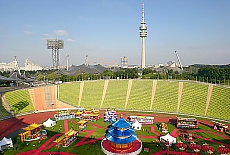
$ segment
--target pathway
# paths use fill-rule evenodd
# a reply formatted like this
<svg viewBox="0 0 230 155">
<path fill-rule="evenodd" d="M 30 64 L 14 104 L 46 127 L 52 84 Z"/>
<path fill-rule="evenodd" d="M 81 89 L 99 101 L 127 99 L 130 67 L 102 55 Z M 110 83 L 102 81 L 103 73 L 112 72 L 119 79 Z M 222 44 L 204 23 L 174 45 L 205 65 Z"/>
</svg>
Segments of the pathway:
<svg viewBox="0 0 230 155">
<path fill-rule="evenodd" d="M 153 126 L 151 126 L 151 132 L 155 134 L 156 136 L 160 136 L 160 134 L 159 133 L 155 131 L 155 127 Z"/>
</svg>

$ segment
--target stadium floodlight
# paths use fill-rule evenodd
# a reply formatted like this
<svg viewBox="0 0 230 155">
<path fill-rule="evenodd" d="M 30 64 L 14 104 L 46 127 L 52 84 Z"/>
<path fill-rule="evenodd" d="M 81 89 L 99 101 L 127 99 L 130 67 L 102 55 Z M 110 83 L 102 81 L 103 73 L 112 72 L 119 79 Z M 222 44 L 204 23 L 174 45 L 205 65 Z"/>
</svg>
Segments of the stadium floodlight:
<svg viewBox="0 0 230 155">
<path fill-rule="evenodd" d="M 63 40 L 53 39 L 48 39 L 47 42 L 47 49 L 52 49 L 52 56 L 53 68 L 58 69 L 59 67 L 59 49 L 63 49 L 64 47 L 64 42 Z"/>
</svg>

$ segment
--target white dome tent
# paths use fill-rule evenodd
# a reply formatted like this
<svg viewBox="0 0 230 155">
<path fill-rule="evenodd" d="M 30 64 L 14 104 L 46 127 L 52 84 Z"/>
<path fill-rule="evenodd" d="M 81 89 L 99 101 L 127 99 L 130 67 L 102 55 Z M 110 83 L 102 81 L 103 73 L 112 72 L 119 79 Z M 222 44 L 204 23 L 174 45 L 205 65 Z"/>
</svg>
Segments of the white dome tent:
<svg viewBox="0 0 230 155">
<path fill-rule="evenodd" d="M 48 120 L 43 123 L 43 126 L 48 127 L 52 127 L 56 125 L 56 121 L 54 121 L 49 118 Z"/>
<path fill-rule="evenodd" d="M 134 128 L 136 130 L 141 130 L 142 126 L 142 124 L 137 121 L 136 121 L 132 124 L 132 128 Z"/>
<path fill-rule="evenodd" d="M 8 138 L 4 137 L 0 142 L 0 150 L 6 149 L 10 147 L 13 147 L 13 143 L 11 138 Z"/>
<path fill-rule="evenodd" d="M 165 142 L 169 141 L 169 145 L 171 146 L 171 145 L 176 143 L 176 138 L 172 137 L 168 132 L 168 134 L 160 137 L 160 141 L 165 141 Z"/>
</svg>

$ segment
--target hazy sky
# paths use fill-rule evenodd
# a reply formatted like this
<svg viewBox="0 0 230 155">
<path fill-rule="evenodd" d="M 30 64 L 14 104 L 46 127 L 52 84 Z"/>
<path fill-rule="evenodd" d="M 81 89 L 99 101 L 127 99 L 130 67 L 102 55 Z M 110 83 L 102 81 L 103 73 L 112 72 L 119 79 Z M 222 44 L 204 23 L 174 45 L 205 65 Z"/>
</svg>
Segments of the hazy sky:
<svg viewBox="0 0 230 155">
<path fill-rule="evenodd" d="M 230 64 L 230 0 L 145 0 L 141 1 L 137 0 L 53 0 L 0 0 L 0 62 L 11 62 L 16 54 L 21 66 L 24 66 L 24 60 L 28 59 L 34 63 L 44 66 L 52 65 L 51 51 L 46 48 L 46 40 L 50 38 L 57 38 L 65 41 L 64 50 L 60 50 L 60 64 L 64 64 L 66 55 L 70 55 L 70 64 L 78 65 L 83 63 L 87 54 L 89 63 L 101 62 L 106 64 L 115 62 L 120 65 L 120 61 L 122 57 L 127 56 L 129 64 L 141 65 L 141 39 L 139 36 L 139 28 L 141 20 L 141 13 L 142 1 L 145 5 L 145 18 L 148 28 L 148 36 L 146 39 L 146 64 L 154 64 L 165 63 L 170 60 L 177 61 L 174 51 L 178 51 L 180 57 L 183 64 L 193 64 L 197 63 L 208 64 Z"/>
</svg>

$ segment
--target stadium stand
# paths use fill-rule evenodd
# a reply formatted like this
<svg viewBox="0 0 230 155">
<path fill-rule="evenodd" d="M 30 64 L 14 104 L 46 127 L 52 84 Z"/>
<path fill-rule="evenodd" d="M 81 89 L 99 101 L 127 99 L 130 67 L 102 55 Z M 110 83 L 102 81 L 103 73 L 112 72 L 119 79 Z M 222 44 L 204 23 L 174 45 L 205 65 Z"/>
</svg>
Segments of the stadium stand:
<svg viewBox="0 0 230 155">
<path fill-rule="evenodd" d="M 58 99 L 58 85 L 53 85 L 52 87 L 51 85 L 51 90 L 52 94 L 51 92 L 52 96 L 52 100 L 54 104 L 53 106 L 53 110 L 56 106 L 56 109 L 74 108 L 75 107 L 71 105 L 63 102 L 59 100 Z"/>
<path fill-rule="evenodd" d="M 45 100 L 45 96 L 44 87 L 36 87 L 38 88 L 34 88 L 32 94 L 33 94 L 32 96 L 34 97 L 33 101 L 35 108 L 36 111 L 47 110 L 50 108 L 47 108 Z"/>
<path fill-rule="evenodd" d="M 131 89 L 130 94 L 128 101 L 128 103 L 126 109 L 138 110 L 142 110 L 146 111 L 150 110 L 150 106 L 152 93 L 152 87 L 153 81 L 151 80 L 133 80 Z"/>
<path fill-rule="evenodd" d="M 178 100 L 177 113 L 179 113 L 181 100 L 182 96 L 183 84 L 183 82 L 179 82 L 178 95 Z"/>
<path fill-rule="evenodd" d="M 205 112 L 204 116 L 205 115 L 206 117 L 207 113 L 209 106 L 211 98 L 213 88 L 213 84 L 209 84 L 208 88 L 208 92 L 206 104 Z"/>
<path fill-rule="evenodd" d="M 2 101 L 2 96 L 0 99 L 0 120 L 3 119 L 11 117 L 13 115 L 11 113 L 7 111 L 3 104 L 4 104 Z M 1 95 L 0 94 L 0 96 L 1 96 Z M 9 110 L 10 110 L 10 109 L 9 108 Z"/>
<path fill-rule="evenodd" d="M 14 91 L 5 93 L 6 100 L 12 110 L 14 110 L 14 113 L 17 114 L 28 112 L 33 112 L 34 110 L 34 108 L 29 94 L 28 90 L 18 90 Z"/>
<path fill-rule="evenodd" d="M 128 102 L 131 90 L 132 86 L 132 84 L 133 80 L 129 80 L 128 82 L 128 86 L 126 98 L 125 105 L 125 109 L 126 109 Z"/>
<path fill-rule="evenodd" d="M 228 88 L 218 86 L 214 86 L 212 92 L 212 94 L 208 110 L 207 115 L 207 116 L 217 118 L 222 118 L 226 120 L 230 120 L 230 89 Z"/>
<path fill-rule="evenodd" d="M 164 81 L 160 80 L 157 82 L 155 96 L 153 102 L 152 110 L 154 111 L 171 112 L 175 112 L 177 111 L 178 99 L 178 91 L 179 85 L 177 81 Z"/>
<path fill-rule="evenodd" d="M 53 95 L 52 94 L 51 87 L 50 86 L 46 86 L 45 88 L 44 86 L 45 100 L 45 101 L 47 109 L 52 109 L 52 108 L 54 104 L 53 102 L 54 102 L 52 98 Z"/>
<path fill-rule="evenodd" d="M 204 84 L 200 84 L 184 82 L 183 86 L 182 95 L 180 106 L 180 110 L 179 111 L 180 113 L 189 114 L 199 115 L 204 116 L 205 112 L 207 99 L 208 91 L 208 85 Z"/>
<path fill-rule="evenodd" d="M 158 80 L 135 80 L 110 80 L 88 81 L 75 82 L 71 83 L 66 83 L 59 85 L 52 85 L 44 87 L 39 87 L 12 91 L 5 93 L 2 97 L 4 104 L 0 103 L 0 119 L 6 116 L 10 116 L 11 109 L 17 114 L 29 112 L 39 111 L 78 107 L 93 108 L 102 108 L 115 107 L 116 109 L 148 111 L 152 109 L 152 111 L 157 112 L 173 113 L 188 114 L 203 116 L 220 119 L 230 120 L 230 88 L 223 87 L 210 84 L 198 83 L 182 81 Z M 52 106 L 48 105 L 52 103 Z"/>
<path fill-rule="evenodd" d="M 101 81 L 86 81 L 84 82 L 84 86 L 81 100 L 80 105 L 81 107 L 85 107 L 100 108 L 104 86 L 105 81 L 103 80 Z"/>
<path fill-rule="evenodd" d="M 100 106 L 100 109 L 102 107 L 104 100 L 107 89 L 109 81 L 110 80 L 105 80 L 104 87 L 103 91 L 102 98 Z"/>
<path fill-rule="evenodd" d="M 113 107 L 117 108 L 118 109 L 123 109 L 125 108 L 125 104 L 127 92 L 128 84 L 128 80 L 110 80 L 108 84 L 107 90 L 106 92 L 104 101 L 102 105 L 102 108 Z"/>
<path fill-rule="evenodd" d="M 80 85 L 82 83 L 78 82 L 74 82 L 72 83 L 66 83 L 59 85 L 59 89 L 58 93 L 59 91 L 58 99 L 60 99 L 60 100 L 70 104 L 76 107 L 77 107 L 79 103 L 79 99 Z"/>
<path fill-rule="evenodd" d="M 156 91 L 157 80 L 153 80 L 152 92 L 152 96 L 151 100 L 150 109 L 152 112 L 153 103 Z"/>
</svg>

